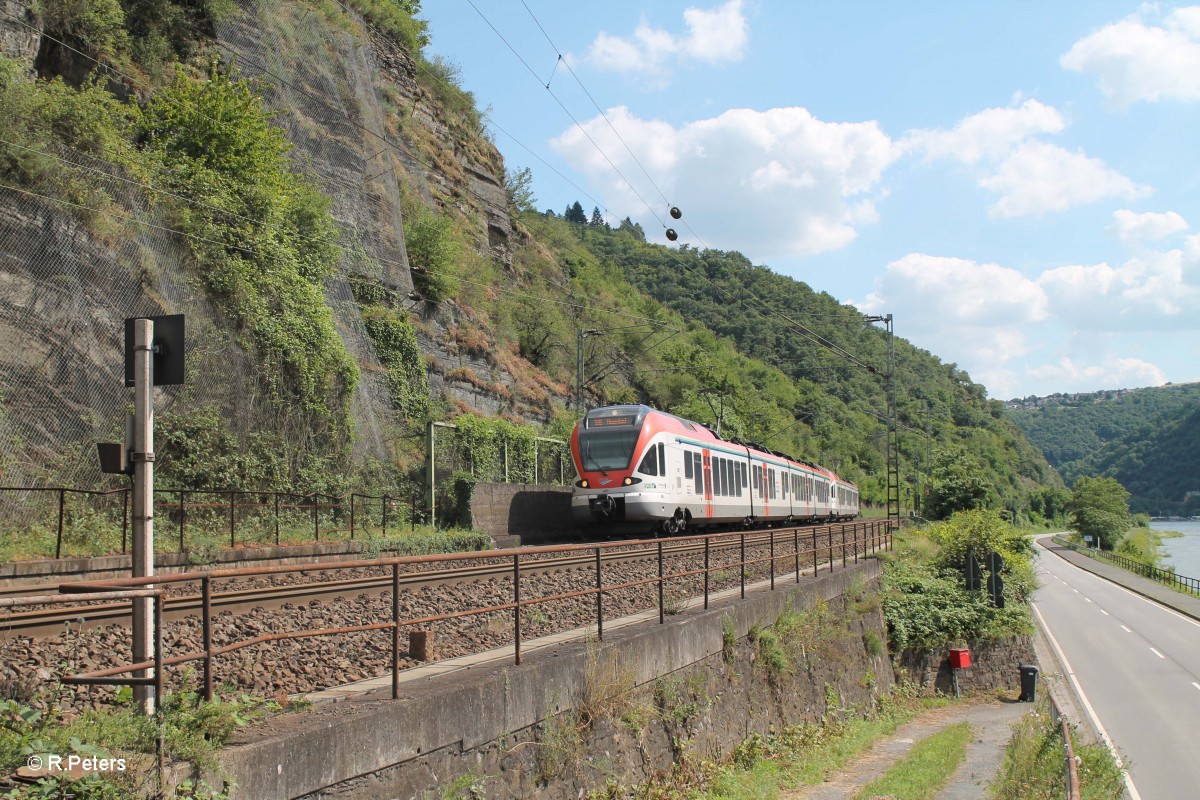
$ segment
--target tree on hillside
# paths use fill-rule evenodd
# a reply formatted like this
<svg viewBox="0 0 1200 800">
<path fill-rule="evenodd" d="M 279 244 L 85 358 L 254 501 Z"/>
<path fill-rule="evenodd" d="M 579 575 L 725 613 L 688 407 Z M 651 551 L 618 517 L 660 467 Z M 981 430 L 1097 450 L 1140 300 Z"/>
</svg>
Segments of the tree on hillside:
<svg viewBox="0 0 1200 800">
<path fill-rule="evenodd" d="M 530 168 L 526 167 L 514 172 L 505 171 L 505 189 L 510 204 L 518 213 L 531 211 L 535 209 L 537 201 L 532 189 L 532 183 L 533 177 Z"/>
<path fill-rule="evenodd" d="M 925 505 L 926 516 L 932 519 L 946 519 L 958 511 L 985 508 L 991 504 L 993 493 L 985 478 L 983 467 L 959 448 L 935 450 L 933 467 L 931 473 L 931 486 Z"/>
<path fill-rule="evenodd" d="M 1073 486 L 1071 498 L 1068 505 L 1071 529 L 1098 542 L 1101 549 L 1113 550 L 1131 526 L 1128 503 L 1129 493 L 1116 479 L 1080 477 Z"/>
<path fill-rule="evenodd" d="M 588 220 L 587 216 L 580 202 L 576 201 L 565 209 L 564 219 L 568 222 L 579 224 L 586 224 Z"/>
</svg>

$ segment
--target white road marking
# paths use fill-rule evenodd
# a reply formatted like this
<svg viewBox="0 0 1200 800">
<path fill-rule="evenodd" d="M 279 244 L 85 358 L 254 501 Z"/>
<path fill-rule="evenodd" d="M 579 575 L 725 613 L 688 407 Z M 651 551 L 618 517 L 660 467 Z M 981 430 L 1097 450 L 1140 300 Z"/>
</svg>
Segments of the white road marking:
<svg viewBox="0 0 1200 800">
<path fill-rule="evenodd" d="M 1124 781 L 1131 800 L 1142 800 L 1127 770 L 1124 770 L 1121 758 L 1113 743 L 1099 719 L 1076 677 L 1074 671 L 1036 604 L 1030 603 L 1031 607 L 1041 623 L 1042 628 L 1066 672 L 1067 676 L 1075 690 L 1077 696 L 1084 705 L 1085 710 L 1102 740 L 1111 751 L 1117 764 L 1123 768 Z"/>
<path fill-rule="evenodd" d="M 1102 614 L 1109 616 L 1109 612 L 1103 609 L 1100 609 Z"/>
<path fill-rule="evenodd" d="M 1199 690 L 1200 690 L 1200 683 L 1194 682 L 1192 682 L 1192 685 Z"/>
<path fill-rule="evenodd" d="M 1153 647 L 1149 647 L 1150 650 L 1157 656 L 1161 659 L 1164 659 L 1165 657 L 1162 653 Z"/>
<path fill-rule="evenodd" d="M 1093 603 L 1093 602 L 1090 598 L 1084 597 L 1085 601 L 1089 603 Z"/>
<path fill-rule="evenodd" d="M 1132 630 L 1123 624 L 1121 624 L 1121 628 L 1125 631 L 1132 634 Z"/>
</svg>

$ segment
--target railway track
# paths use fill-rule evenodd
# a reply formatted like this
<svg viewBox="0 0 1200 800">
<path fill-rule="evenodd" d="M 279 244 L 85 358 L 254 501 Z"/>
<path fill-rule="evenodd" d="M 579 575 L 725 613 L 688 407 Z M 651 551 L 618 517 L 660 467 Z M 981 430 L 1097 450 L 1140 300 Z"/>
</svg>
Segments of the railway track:
<svg viewBox="0 0 1200 800">
<path fill-rule="evenodd" d="M 390 569 L 386 574 L 328 581 L 275 584 L 212 593 L 211 609 L 214 614 L 247 610 L 258 607 L 273 609 L 291 603 L 316 601 L 324 603 L 340 597 L 391 591 L 393 580 Z M 132 606 L 128 601 L 74 606 L 50 606 L 0 615 L 0 638 L 15 636 L 39 637 L 60 634 L 67 625 L 94 627 L 130 619 Z M 502 561 L 474 566 L 400 573 L 399 585 L 407 589 L 490 580 L 511 580 L 514 561 L 505 555 Z M 519 566 L 523 577 L 552 572 L 596 569 L 596 549 L 559 556 L 522 559 Z M 749 559 L 754 549 L 768 547 L 772 531 L 753 531 L 739 537 L 722 538 L 711 543 L 708 553 L 719 557 L 733 550 L 740 556 L 743 540 Z M 164 601 L 164 619 L 170 621 L 201 613 L 203 606 L 202 594 L 169 595 Z M 805 529 L 780 529 L 774 531 L 776 544 L 810 546 L 799 552 L 803 568 L 814 569 L 814 554 L 810 538 L 813 528 Z M 602 566 L 657 560 L 659 547 L 647 546 L 629 550 L 599 549 Z M 661 543 L 663 560 L 700 556 L 706 551 L 704 539 Z M 0 591 L 5 596 L 55 593 L 60 585 L 12 587 Z M 777 574 L 791 574 L 795 551 L 790 549 L 776 558 L 789 560 L 788 566 L 777 568 Z M 829 555 L 830 549 L 816 542 L 816 556 Z M 298 567 L 294 573 L 282 573 L 304 575 L 306 570 Z"/>
</svg>

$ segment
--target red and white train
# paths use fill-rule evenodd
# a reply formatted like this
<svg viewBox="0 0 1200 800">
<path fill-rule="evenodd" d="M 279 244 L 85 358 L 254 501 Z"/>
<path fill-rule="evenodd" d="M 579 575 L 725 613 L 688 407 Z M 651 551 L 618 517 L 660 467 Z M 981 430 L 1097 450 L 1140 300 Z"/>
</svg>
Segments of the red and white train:
<svg viewBox="0 0 1200 800">
<path fill-rule="evenodd" d="M 674 534 L 704 526 L 752 525 L 850 519 L 859 515 L 858 487 L 819 466 L 771 451 L 759 445 L 721 438 L 706 426 L 642 405 L 622 405 L 591 409 L 576 426 L 571 437 L 572 452 L 578 475 L 572 500 L 573 519 L 582 526 L 651 530 L 656 533 Z"/>
</svg>

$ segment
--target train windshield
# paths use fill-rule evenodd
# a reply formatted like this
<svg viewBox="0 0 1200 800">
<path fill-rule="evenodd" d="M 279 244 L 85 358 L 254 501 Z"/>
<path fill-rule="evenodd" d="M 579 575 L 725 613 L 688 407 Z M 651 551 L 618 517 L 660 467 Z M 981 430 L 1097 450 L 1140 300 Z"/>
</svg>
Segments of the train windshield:
<svg viewBox="0 0 1200 800">
<path fill-rule="evenodd" d="M 635 448 L 640 430 L 640 426 L 583 429 L 579 435 L 580 460 L 585 471 L 596 471 L 623 470 L 628 468 Z"/>
</svg>

